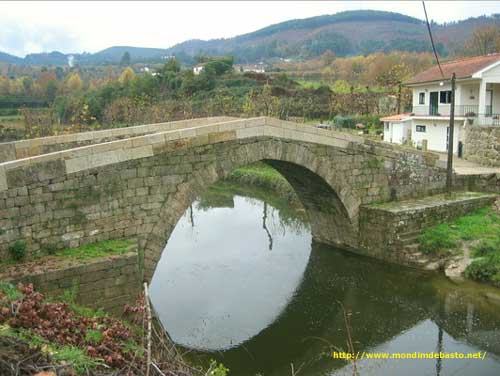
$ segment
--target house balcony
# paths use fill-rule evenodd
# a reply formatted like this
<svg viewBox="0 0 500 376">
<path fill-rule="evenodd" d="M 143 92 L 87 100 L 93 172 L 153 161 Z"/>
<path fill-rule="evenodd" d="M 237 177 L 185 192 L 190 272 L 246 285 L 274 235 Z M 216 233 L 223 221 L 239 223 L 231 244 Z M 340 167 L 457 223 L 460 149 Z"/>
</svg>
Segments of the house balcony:
<svg viewBox="0 0 500 376">
<path fill-rule="evenodd" d="M 485 111 L 480 114 L 478 105 L 455 105 L 455 118 L 464 118 L 468 120 L 469 124 L 489 126 L 500 126 L 500 113 L 493 113 L 492 106 L 485 106 Z M 413 107 L 413 111 L 412 116 L 419 117 L 425 117 L 449 119 L 450 113 L 450 105 L 438 105 L 437 107 L 431 108 L 427 105 L 417 105 Z"/>
<path fill-rule="evenodd" d="M 413 116 L 438 116 L 449 117 L 451 105 L 447 104 L 440 105 L 432 107 L 428 105 L 413 105 Z M 478 115 L 479 105 L 455 105 L 455 117 L 475 117 Z"/>
</svg>

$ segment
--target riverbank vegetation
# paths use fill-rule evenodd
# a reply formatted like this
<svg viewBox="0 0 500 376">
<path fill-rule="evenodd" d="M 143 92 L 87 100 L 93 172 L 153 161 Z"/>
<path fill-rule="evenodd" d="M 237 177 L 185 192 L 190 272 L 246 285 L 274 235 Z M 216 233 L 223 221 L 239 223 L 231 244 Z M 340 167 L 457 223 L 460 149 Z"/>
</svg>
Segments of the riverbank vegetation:
<svg viewBox="0 0 500 376">
<path fill-rule="evenodd" d="M 65 248 L 59 249 L 54 245 L 49 244 L 45 245 L 37 252 L 33 254 L 28 254 L 26 243 L 22 241 L 14 242 L 8 249 L 11 258 L 0 260 L 0 272 L 4 272 L 8 267 L 22 263 L 44 263 L 42 264 L 50 263 L 56 260 L 81 260 L 81 261 L 105 257 L 122 255 L 131 251 L 134 245 L 133 241 L 126 239 L 119 239 L 115 240 L 110 240 L 102 241 L 90 244 L 86 244 L 75 248 Z"/>
<path fill-rule="evenodd" d="M 258 162 L 238 168 L 231 172 L 225 180 L 229 182 L 236 182 L 240 184 L 271 190 L 283 196 L 292 201 L 297 200 L 295 192 L 289 182 L 274 168 L 263 162 Z"/>
<path fill-rule="evenodd" d="M 267 203 L 274 208 L 278 210 L 280 214 L 279 218 L 286 225 L 296 228 L 301 228 L 308 223 L 307 215 L 298 197 L 293 188 L 283 176 L 278 171 L 262 162 L 258 162 L 250 165 L 241 167 L 233 171 L 225 180 L 217 182 L 211 186 L 199 197 L 197 207 L 201 209 L 212 207 L 232 207 L 234 204 L 234 196 L 238 195 L 245 197 L 258 199 Z M 264 212 L 263 216 L 266 217 L 266 208 L 263 208 Z"/>
<path fill-rule="evenodd" d="M 470 249 L 470 256 L 472 260 L 470 264 L 465 271 L 465 277 L 482 282 L 487 282 L 500 287 L 500 213 L 495 206 L 488 206 L 468 215 L 458 218 L 453 221 L 435 226 L 424 230 L 419 238 L 420 249 L 425 253 L 441 256 L 445 256 L 462 254 L 465 248 Z"/>
<path fill-rule="evenodd" d="M 155 375 L 170 374 L 182 376 L 225 375 L 227 370 L 222 365 L 212 362 L 209 373 L 188 365 L 169 340 L 160 324 L 154 320 L 149 331 L 148 308 L 142 295 L 134 305 L 125 307 L 125 320 L 109 316 L 102 312 L 78 306 L 69 293 L 57 298 L 48 298 L 33 289 L 33 285 L 20 285 L 16 287 L 3 281 L 0 285 L 0 374 L 5 376 L 46 372 L 44 375 Z"/>
</svg>

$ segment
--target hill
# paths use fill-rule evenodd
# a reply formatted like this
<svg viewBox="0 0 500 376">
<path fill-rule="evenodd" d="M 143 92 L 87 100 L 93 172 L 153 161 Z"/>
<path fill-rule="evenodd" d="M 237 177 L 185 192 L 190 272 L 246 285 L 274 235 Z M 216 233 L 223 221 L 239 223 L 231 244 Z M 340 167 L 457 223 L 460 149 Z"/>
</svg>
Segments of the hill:
<svg viewBox="0 0 500 376">
<path fill-rule="evenodd" d="M 0 62 L 2 62 L 10 64 L 21 64 L 23 63 L 23 59 L 13 55 L 7 54 L 9 53 L 0 52 Z"/>
<path fill-rule="evenodd" d="M 85 57 L 81 56 L 78 60 L 84 62 L 109 63 L 119 63 L 121 59 L 126 52 L 130 54 L 132 62 L 141 62 L 151 60 L 158 60 L 166 55 L 166 49 L 150 48 L 126 46 L 114 46 L 93 54 L 89 54 Z"/>
<path fill-rule="evenodd" d="M 416 52 L 431 51 L 426 26 L 422 20 L 397 13 L 371 10 L 343 11 L 336 14 L 287 21 L 266 27 L 253 32 L 226 39 L 201 40 L 197 39 L 185 41 L 167 49 L 124 46 L 114 46 L 93 54 L 63 54 L 56 52 L 29 55 L 23 59 L 0 52 L 0 62 L 36 65 L 67 65 L 69 55 L 74 57 L 75 62 L 83 65 L 100 64 L 114 64 L 119 63 L 124 53 L 129 52 L 132 62 L 162 62 L 168 56 L 174 55 L 185 64 L 194 64 L 196 55 L 233 55 L 236 62 L 245 63 L 282 58 L 299 58 L 307 59 L 321 55 L 327 50 L 334 52 L 337 56 L 364 55 L 379 51 L 387 52 L 396 51 L 407 51 Z M 461 53 L 465 43 L 477 27 L 489 26 L 500 27 L 500 14 L 484 16 L 443 24 L 432 23 L 432 27 L 436 41 L 438 52 L 442 55 Z"/>
<path fill-rule="evenodd" d="M 298 20 L 292 20 L 269 26 L 254 32 L 227 39 L 203 40 L 190 40 L 171 47 L 168 52 L 175 55 L 182 54 L 193 56 L 201 54 L 212 55 L 219 54 L 233 54 L 238 62 L 249 62 L 274 58 L 308 58 L 318 56 L 330 49 L 338 56 L 344 56 L 372 53 L 378 51 L 390 52 L 395 50 L 418 52 L 429 51 L 431 47 L 428 38 L 427 30 L 424 21 L 397 13 L 379 11 L 364 10 L 360 11 L 350 11 Z M 445 24 L 432 24 L 438 50 L 443 55 L 459 52 L 476 27 L 485 26 L 500 26 L 500 15 L 479 17 Z"/>
</svg>

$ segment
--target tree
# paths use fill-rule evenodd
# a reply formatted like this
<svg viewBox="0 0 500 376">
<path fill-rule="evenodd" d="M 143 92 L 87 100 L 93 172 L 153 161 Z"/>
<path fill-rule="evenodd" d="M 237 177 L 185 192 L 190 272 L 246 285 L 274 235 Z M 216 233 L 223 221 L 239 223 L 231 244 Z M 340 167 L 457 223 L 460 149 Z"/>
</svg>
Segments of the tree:
<svg viewBox="0 0 500 376">
<path fill-rule="evenodd" d="M 131 62 L 131 56 L 129 52 L 127 50 L 123 55 L 120 62 L 120 65 L 125 66 L 129 66 Z"/>
<path fill-rule="evenodd" d="M 128 67 L 124 69 L 120 76 L 119 81 L 120 83 L 124 85 L 128 85 L 132 80 L 135 76 L 135 73 L 131 67 Z"/>
<path fill-rule="evenodd" d="M 66 92 L 75 92 L 80 91 L 83 87 L 83 82 L 78 74 L 79 73 L 71 73 L 67 78 L 64 87 Z"/>
<path fill-rule="evenodd" d="M 475 29 L 471 38 L 466 45 L 468 50 L 474 54 L 484 55 L 500 51 L 500 28 L 493 26 L 487 26 Z"/>
<path fill-rule="evenodd" d="M 171 58 L 166 62 L 162 68 L 159 73 L 169 72 L 173 72 L 176 73 L 180 72 L 181 68 L 180 62 L 175 58 Z"/>
</svg>

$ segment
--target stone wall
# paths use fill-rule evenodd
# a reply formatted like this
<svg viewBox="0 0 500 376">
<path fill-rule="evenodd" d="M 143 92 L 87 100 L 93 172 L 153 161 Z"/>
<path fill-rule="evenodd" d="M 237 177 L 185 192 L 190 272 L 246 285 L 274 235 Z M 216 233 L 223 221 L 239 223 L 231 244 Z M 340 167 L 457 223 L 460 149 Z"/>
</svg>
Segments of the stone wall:
<svg viewBox="0 0 500 376">
<path fill-rule="evenodd" d="M 424 198 L 420 200 L 407 201 L 363 206 L 360 212 L 360 249 L 363 254 L 375 255 L 379 258 L 405 263 L 409 261 L 408 255 L 403 252 L 406 245 L 417 242 L 418 236 L 423 229 L 445 222 L 449 221 L 472 212 L 494 202 L 497 196 L 493 194 L 480 194 L 458 193 L 455 198 L 447 199 L 442 195 Z"/>
<path fill-rule="evenodd" d="M 489 173 L 487 174 L 482 174 L 464 175 L 454 176 L 453 186 L 455 190 L 469 191 L 482 192 L 486 192 L 500 194 L 500 173 Z"/>
<path fill-rule="evenodd" d="M 124 255 L 70 263 L 62 261 L 59 265 L 53 266 L 46 270 L 31 275 L 28 271 L 22 269 L 23 277 L 13 277 L 6 279 L 13 283 L 33 283 L 37 290 L 49 296 L 57 296 L 69 290 L 76 292 L 76 302 L 84 306 L 103 309 L 107 312 L 118 315 L 122 314 L 124 305 L 133 303 L 141 290 L 141 286 L 137 250 Z"/>
<path fill-rule="evenodd" d="M 500 126 L 470 126 L 465 127 L 464 150 L 464 158 L 471 161 L 487 166 L 500 166 Z"/>
</svg>

